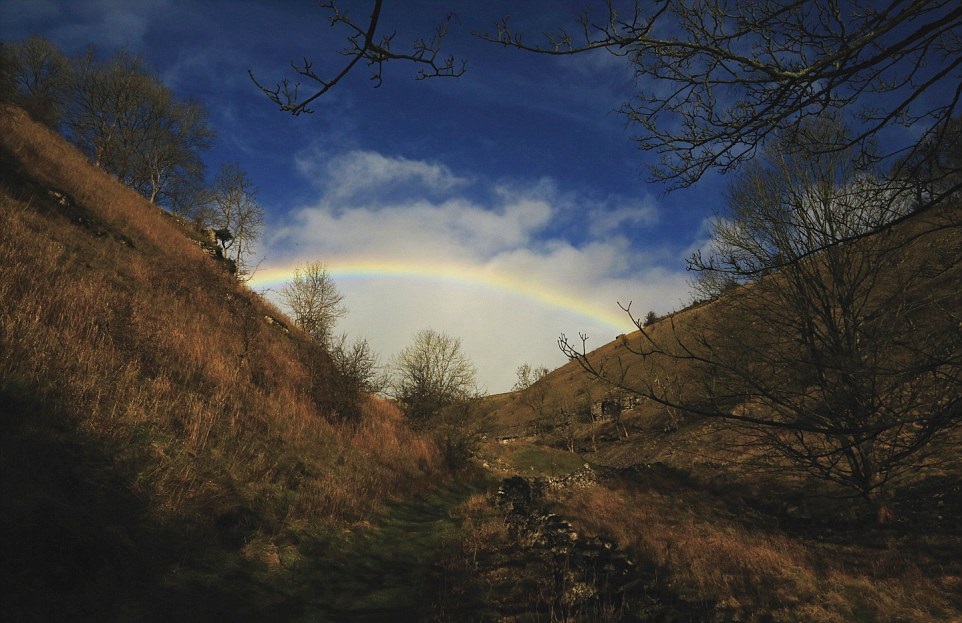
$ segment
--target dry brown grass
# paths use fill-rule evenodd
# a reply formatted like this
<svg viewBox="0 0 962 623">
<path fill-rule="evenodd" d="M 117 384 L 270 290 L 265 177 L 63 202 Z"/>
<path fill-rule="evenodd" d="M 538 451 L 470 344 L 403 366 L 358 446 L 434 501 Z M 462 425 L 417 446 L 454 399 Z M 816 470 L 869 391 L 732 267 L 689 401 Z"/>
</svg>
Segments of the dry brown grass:
<svg viewBox="0 0 962 623">
<path fill-rule="evenodd" d="M 263 319 L 280 313 L 236 281 L 191 241 L 188 229 L 87 163 L 79 152 L 14 108 L 0 112 L 4 175 L 0 204 L 0 379 L 4 390 L 22 392 L 71 415 L 82 429 L 118 449 L 120 466 L 156 515 L 208 524 L 236 513 L 253 513 L 269 518 L 268 524 L 353 521 L 369 515 L 386 502 L 408 494 L 440 473 L 441 462 L 432 444 L 413 433 L 389 405 L 371 398 L 358 427 L 331 423 L 311 378 L 326 361 L 321 355 L 308 362 L 303 355 L 310 349 L 296 333 L 287 334 Z M 47 190 L 68 194 L 71 205 L 63 206 Z"/>
<path fill-rule="evenodd" d="M 929 622 L 957 620 L 962 614 L 952 596 L 959 583 L 958 568 L 945 568 L 894 539 L 882 550 L 791 535 L 749 513 L 738 516 L 714 504 L 705 493 L 679 487 L 670 492 L 639 486 L 599 486 L 566 492 L 557 503 L 585 532 L 610 536 L 623 545 L 642 565 L 656 569 L 672 587 L 690 599 L 717 603 L 718 609 L 741 621 L 763 620 L 820 622 L 865 621 L 892 622 L 900 621 Z"/>
<path fill-rule="evenodd" d="M 720 620 L 827 622 L 841 621 L 916 622 L 962 621 L 962 548 L 958 526 L 962 516 L 960 446 L 962 430 L 949 428 L 929 446 L 932 455 L 917 459 L 910 471 L 891 481 L 891 499 L 898 508 L 896 525 L 879 528 L 867 514 L 868 508 L 843 488 L 806 474 L 804 469 L 771 451 L 760 431 L 673 412 L 650 399 L 623 413 L 621 422 L 578 422 L 573 447 L 593 465 L 620 468 L 649 465 L 651 473 L 630 472 L 615 484 L 573 491 L 557 499 L 557 513 L 572 517 L 583 532 L 611 536 L 688 599 L 716 604 L 726 612 Z M 907 297 L 933 302 L 910 323 L 943 329 L 911 333 L 921 351 L 931 346 L 923 341 L 938 336 L 946 345 L 959 338 L 953 330 L 962 302 L 957 285 L 962 269 L 959 263 L 959 207 L 950 205 L 919 216 L 887 234 L 889 244 L 905 241 L 894 270 L 879 277 L 878 300 L 903 283 L 910 284 Z M 685 397 L 705 395 L 685 358 L 651 357 L 646 361 L 629 351 L 643 350 L 644 336 L 637 331 L 587 353 L 589 362 L 617 382 L 622 369 L 628 387 L 670 387 Z M 697 349 L 699 334 L 715 338 L 719 319 L 739 307 L 731 302 L 752 293 L 752 286 L 745 286 L 728 298 L 687 309 L 644 329 L 670 352 L 681 338 Z M 589 379 L 575 360 L 548 375 L 551 409 L 585 398 L 597 404 L 613 388 Z M 496 421 L 503 431 L 534 430 L 532 412 L 517 395 L 503 395 L 491 403 Z M 556 431 L 529 437 L 529 442 L 567 448 L 567 441 Z M 732 333 L 745 343 L 752 338 L 750 329 Z M 949 371 L 944 378 L 947 385 L 957 380 Z"/>
</svg>

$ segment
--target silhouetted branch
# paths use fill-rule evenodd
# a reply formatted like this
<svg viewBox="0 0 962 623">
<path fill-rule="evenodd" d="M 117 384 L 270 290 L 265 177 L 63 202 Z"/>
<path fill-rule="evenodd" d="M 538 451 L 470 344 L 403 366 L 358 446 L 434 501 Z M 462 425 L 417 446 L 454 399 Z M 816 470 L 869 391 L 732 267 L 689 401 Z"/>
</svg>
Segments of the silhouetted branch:
<svg viewBox="0 0 962 623">
<path fill-rule="evenodd" d="M 310 95 L 301 100 L 301 83 L 283 79 L 273 88 L 266 87 L 255 78 L 252 71 L 248 72 L 251 79 L 264 94 L 284 111 L 297 115 L 312 112 L 308 105 L 329 91 L 354 69 L 359 62 L 364 61 L 371 69 L 371 78 L 377 88 L 383 82 L 383 64 L 388 61 L 409 61 L 419 66 L 416 80 L 434 77 L 460 77 L 465 71 L 465 62 L 456 60 L 453 56 L 441 56 L 441 44 L 448 31 L 449 24 L 458 17 L 453 13 L 448 14 L 429 39 L 419 38 L 414 41 L 412 51 L 405 53 L 393 51 L 392 45 L 396 32 L 379 36 L 378 29 L 383 0 L 375 0 L 369 20 L 365 28 L 357 24 L 333 2 L 321 2 L 320 7 L 331 12 L 329 22 L 332 27 L 340 25 L 352 33 L 347 36 L 347 47 L 339 52 L 349 60 L 333 77 L 326 77 L 315 71 L 312 61 L 305 57 L 300 64 L 291 61 L 291 68 L 300 76 L 320 86 Z"/>
<path fill-rule="evenodd" d="M 872 153 L 873 138 L 892 125 L 935 127 L 958 114 L 962 81 L 962 6 L 943 0 L 838 3 L 833 0 L 759 0 L 736 3 L 714 0 L 691 2 L 665 1 L 635 4 L 624 16 L 609 0 L 605 20 L 594 22 L 586 10 L 579 20 L 581 32 L 577 36 L 564 29 L 544 34 L 544 44 L 532 44 L 511 28 L 508 17 L 499 21 L 494 34 L 478 34 L 485 40 L 537 54 L 570 55 L 603 49 L 628 58 L 640 88 L 635 98 L 622 107 L 621 112 L 644 131 L 635 138 L 641 149 L 662 155 L 661 166 L 653 168 L 653 177 L 682 188 L 693 184 L 712 168 L 726 173 L 751 158 L 773 131 L 790 129 L 806 119 L 845 110 L 860 125 L 848 143 L 825 145 L 826 151 L 860 147 L 866 165 L 885 158 L 903 158 L 915 151 L 917 142 L 889 146 L 887 154 Z"/>
</svg>

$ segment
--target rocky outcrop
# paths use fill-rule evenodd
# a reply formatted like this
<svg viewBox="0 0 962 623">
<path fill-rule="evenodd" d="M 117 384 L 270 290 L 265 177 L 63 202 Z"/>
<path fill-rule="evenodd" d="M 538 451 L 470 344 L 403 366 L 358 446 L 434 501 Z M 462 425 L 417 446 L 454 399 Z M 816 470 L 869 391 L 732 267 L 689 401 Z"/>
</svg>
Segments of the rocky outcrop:
<svg viewBox="0 0 962 623">
<path fill-rule="evenodd" d="M 589 486 L 599 475 L 587 467 L 567 477 L 529 479 L 517 476 L 503 480 L 493 502 L 504 514 L 509 532 L 517 547 L 517 584 L 538 595 L 514 595 L 515 602 L 526 601 L 529 614 L 535 601 L 534 609 L 550 613 L 550 620 L 671 621 L 714 621 L 713 604 L 691 603 L 673 593 L 655 567 L 635 561 L 612 540 L 601 536 L 584 534 L 562 516 L 547 510 L 545 495 L 551 489 L 566 486 Z M 502 614 L 510 613 L 510 606 L 501 603 Z"/>
<path fill-rule="evenodd" d="M 236 262 L 232 259 L 227 257 L 221 244 L 221 232 L 228 232 L 225 234 L 232 238 L 227 230 L 221 230 L 209 228 L 196 227 L 196 237 L 192 236 L 191 240 L 214 260 L 223 264 L 230 274 L 236 274 L 237 270 Z"/>
<path fill-rule="evenodd" d="M 289 335 L 290 330 L 287 324 L 279 319 L 269 314 L 265 314 L 264 319 L 267 324 L 275 327 L 284 333 Z"/>
</svg>

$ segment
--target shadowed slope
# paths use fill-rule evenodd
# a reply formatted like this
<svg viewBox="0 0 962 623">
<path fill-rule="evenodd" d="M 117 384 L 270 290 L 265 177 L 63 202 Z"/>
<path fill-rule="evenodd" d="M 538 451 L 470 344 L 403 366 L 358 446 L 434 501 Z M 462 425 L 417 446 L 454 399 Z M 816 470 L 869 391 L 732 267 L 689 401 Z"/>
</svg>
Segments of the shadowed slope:
<svg viewBox="0 0 962 623">
<path fill-rule="evenodd" d="M 275 589 L 292 570 L 289 565 L 312 540 L 372 515 L 390 501 L 406 498 L 443 474 L 434 445 L 411 432 L 395 409 L 374 398 L 361 401 L 362 419 L 354 425 L 331 423 L 331 408 L 340 399 L 328 356 L 298 332 L 271 320 L 284 316 L 237 281 L 197 243 L 201 236 L 88 164 L 79 152 L 14 108 L 0 110 L 0 372 L 0 411 L 4 417 L 2 519 L 7 597 L 0 608 L 19 619 L 109 620 L 113 618 L 210 620 L 220 613 L 234 620 L 260 620 L 276 608 L 298 612 L 301 596 Z"/>
</svg>

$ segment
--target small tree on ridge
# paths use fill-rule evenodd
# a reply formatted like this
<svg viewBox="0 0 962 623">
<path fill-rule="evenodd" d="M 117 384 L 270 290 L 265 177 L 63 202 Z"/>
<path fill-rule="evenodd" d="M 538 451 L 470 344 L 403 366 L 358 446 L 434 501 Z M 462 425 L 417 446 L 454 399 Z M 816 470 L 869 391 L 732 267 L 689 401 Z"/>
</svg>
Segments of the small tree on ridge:
<svg viewBox="0 0 962 623">
<path fill-rule="evenodd" d="M 331 349 L 336 345 L 343 347 L 345 361 L 366 360 L 370 354 L 365 341 L 354 347 L 348 348 L 344 339 L 335 344 L 333 337 L 333 328 L 338 319 L 348 312 L 342 303 L 343 297 L 323 263 L 314 261 L 296 268 L 292 279 L 280 292 L 281 301 L 292 311 L 295 323 L 313 337 L 315 341 L 326 349 Z"/>
</svg>

